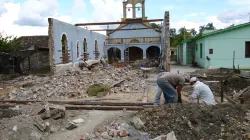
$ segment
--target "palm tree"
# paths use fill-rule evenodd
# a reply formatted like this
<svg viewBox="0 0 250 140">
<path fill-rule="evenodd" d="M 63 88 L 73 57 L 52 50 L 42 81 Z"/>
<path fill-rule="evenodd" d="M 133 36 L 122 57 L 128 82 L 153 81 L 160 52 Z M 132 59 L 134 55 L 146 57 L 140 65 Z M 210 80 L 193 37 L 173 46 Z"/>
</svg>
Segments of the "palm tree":
<svg viewBox="0 0 250 140">
<path fill-rule="evenodd" d="M 206 29 L 205 26 L 200 26 L 199 28 L 199 32 L 200 34 Z"/>
<path fill-rule="evenodd" d="M 215 30 L 217 28 L 214 27 L 213 23 L 208 23 L 205 28 L 207 30 Z"/>
<path fill-rule="evenodd" d="M 175 37 L 176 35 L 176 29 L 175 28 L 171 28 L 170 31 L 170 35 L 171 37 Z"/>
<path fill-rule="evenodd" d="M 190 32 L 192 36 L 196 36 L 197 32 L 195 29 L 196 28 L 192 28 Z"/>
</svg>

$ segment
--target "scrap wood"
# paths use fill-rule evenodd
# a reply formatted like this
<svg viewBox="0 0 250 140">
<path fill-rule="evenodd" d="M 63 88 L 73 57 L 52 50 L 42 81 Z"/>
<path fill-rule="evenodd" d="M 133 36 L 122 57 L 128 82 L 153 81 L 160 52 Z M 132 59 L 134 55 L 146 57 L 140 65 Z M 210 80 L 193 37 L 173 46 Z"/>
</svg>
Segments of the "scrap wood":
<svg viewBox="0 0 250 140">
<path fill-rule="evenodd" d="M 0 95 L 3 95 L 11 93 L 12 89 L 13 88 L 6 88 L 1 90 L 0 91 Z"/>
<path fill-rule="evenodd" d="M 0 102 L 6 103 L 6 102 L 10 103 L 23 104 L 39 102 L 46 102 L 56 104 L 63 104 L 80 105 L 96 105 L 105 106 L 103 105 L 110 106 L 138 106 L 149 105 L 153 105 L 153 103 L 139 103 L 133 102 L 135 103 L 131 102 L 133 103 L 127 102 L 102 102 L 86 101 L 38 101 L 40 100 L 34 101 L 35 100 L 31 101 L 27 100 L 26 101 L 12 100 L 0 100 Z"/>
<path fill-rule="evenodd" d="M 111 85 L 113 86 L 110 87 L 113 87 L 125 81 L 125 79 L 121 79 L 123 80 L 120 80 L 117 82 Z"/>
<path fill-rule="evenodd" d="M 234 99 L 235 100 L 239 99 L 240 96 L 248 90 L 250 89 L 250 86 L 246 88 L 240 91 L 240 92 L 233 95 Z"/>
<path fill-rule="evenodd" d="M 0 104 L 0 109 L 4 109 L 14 107 L 17 105 L 13 104 Z"/>
<path fill-rule="evenodd" d="M 224 93 L 224 96 L 230 103 L 235 104 L 237 103 L 232 99 L 226 95 Z"/>
<path fill-rule="evenodd" d="M 68 105 L 70 106 L 65 106 L 66 110 L 133 110 L 135 111 L 142 110 L 145 108 L 141 106 L 82 106 Z"/>
</svg>

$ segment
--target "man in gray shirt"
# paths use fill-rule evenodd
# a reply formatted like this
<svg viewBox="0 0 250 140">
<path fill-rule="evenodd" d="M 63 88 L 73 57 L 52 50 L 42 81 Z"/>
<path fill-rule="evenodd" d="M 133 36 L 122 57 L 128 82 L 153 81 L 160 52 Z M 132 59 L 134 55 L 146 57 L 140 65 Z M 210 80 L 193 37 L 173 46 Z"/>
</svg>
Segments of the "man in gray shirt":
<svg viewBox="0 0 250 140">
<path fill-rule="evenodd" d="M 159 105 L 160 104 L 160 100 L 162 92 L 161 88 L 158 86 L 157 89 L 157 91 L 154 102 L 154 105 Z M 165 74 L 168 74 L 170 72 L 160 72 L 162 73 L 158 74 L 157 79 Z"/>
<path fill-rule="evenodd" d="M 173 103 L 177 103 L 178 100 L 178 103 L 182 103 L 181 94 L 181 90 L 185 83 L 185 81 L 189 82 L 190 76 L 187 74 L 183 74 L 169 73 L 165 73 L 157 78 L 157 84 L 161 89 L 163 92 L 165 100 L 165 103 L 163 104 L 169 104 L 170 102 L 170 97 L 173 97 L 174 100 Z M 177 88 L 177 92 L 176 90 Z"/>
</svg>

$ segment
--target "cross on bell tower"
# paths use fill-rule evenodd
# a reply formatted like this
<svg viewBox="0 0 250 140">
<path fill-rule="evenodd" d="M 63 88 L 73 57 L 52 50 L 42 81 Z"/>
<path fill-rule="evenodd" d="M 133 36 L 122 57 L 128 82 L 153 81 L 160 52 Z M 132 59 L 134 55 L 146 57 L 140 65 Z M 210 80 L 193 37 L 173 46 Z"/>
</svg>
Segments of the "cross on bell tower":
<svg viewBox="0 0 250 140">
<path fill-rule="evenodd" d="M 121 20 L 126 21 L 127 17 L 127 9 L 129 12 L 132 8 L 132 13 L 133 17 L 131 18 L 136 19 L 136 10 L 138 9 L 139 12 L 141 9 L 142 15 L 142 20 L 146 20 L 145 13 L 145 0 L 124 0 L 123 5 L 123 19 Z M 136 7 L 136 6 L 138 3 L 141 4 L 141 7 Z M 131 7 L 127 7 L 128 4 L 130 4 L 133 6 Z"/>
</svg>

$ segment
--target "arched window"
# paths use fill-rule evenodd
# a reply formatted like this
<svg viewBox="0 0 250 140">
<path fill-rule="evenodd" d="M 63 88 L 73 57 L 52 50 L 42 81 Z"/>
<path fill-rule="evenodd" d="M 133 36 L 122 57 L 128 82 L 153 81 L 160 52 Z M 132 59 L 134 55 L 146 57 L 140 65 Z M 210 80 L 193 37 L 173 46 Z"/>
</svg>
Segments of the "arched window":
<svg viewBox="0 0 250 140">
<path fill-rule="evenodd" d="M 77 58 L 79 58 L 79 41 L 77 41 Z"/>
<path fill-rule="evenodd" d="M 88 59 L 88 53 L 87 42 L 86 38 L 84 38 L 83 45 L 83 51 L 84 61 L 87 61 Z"/>
<path fill-rule="evenodd" d="M 127 18 L 133 18 L 133 11 L 132 4 L 127 4 L 126 8 L 126 12 Z"/>
<path fill-rule="evenodd" d="M 62 50 L 61 49 L 62 54 L 61 59 L 63 64 L 65 64 L 69 62 L 69 58 L 70 58 L 68 51 L 68 44 L 67 37 L 64 33 L 62 36 L 61 42 Z"/>
<path fill-rule="evenodd" d="M 141 3 L 137 3 L 135 7 L 137 7 L 135 9 L 136 13 L 136 17 L 139 18 L 143 17 L 142 16 L 142 4 Z"/>
<path fill-rule="evenodd" d="M 95 59 L 98 59 L 99 57 L 99 53 L 100 55 L 98 48 L 98 43 L 96 39 L 95 41 L 95 49 L 94 53 L 95 55 Z"/>
</svg>

